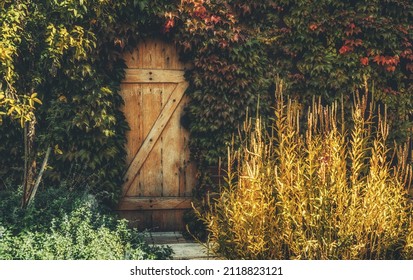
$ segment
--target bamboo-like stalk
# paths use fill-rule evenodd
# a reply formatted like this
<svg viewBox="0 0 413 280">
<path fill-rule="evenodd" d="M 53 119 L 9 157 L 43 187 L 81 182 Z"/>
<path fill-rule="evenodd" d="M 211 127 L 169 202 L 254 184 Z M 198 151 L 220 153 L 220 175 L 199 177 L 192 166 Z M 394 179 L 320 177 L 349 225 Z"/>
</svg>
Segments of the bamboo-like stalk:
<svg viewBox="0 0 413 280">
<path fill-rule="evenodd" d="M 29 206 L 33 200 L 37 192 L 39 186 L 41 182 L 43 174 L 47 165 L 48 161 L 51 151 L 51 147 L 48 147 L 40 169 L 39 173 L 37 177 L 34 185 L 32 189 L 30 190 L 28 199 L 27 204 Z"/>
</svg>

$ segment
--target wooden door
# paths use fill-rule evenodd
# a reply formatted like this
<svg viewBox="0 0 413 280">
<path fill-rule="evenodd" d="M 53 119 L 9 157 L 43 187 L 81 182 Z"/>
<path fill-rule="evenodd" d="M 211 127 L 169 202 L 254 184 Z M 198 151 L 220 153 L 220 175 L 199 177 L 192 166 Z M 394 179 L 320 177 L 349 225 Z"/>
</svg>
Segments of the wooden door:
<svg viewBox="0 0 413 280">
<path fill-rule="evenodd" d="M 188 101 L 184 94 L 188 85 L 184 78 L 185 66 L 179 61 L 177 52 L 174 46 L 159 40 L 146 40 L 138 45 L 132 53 L 127 52 L 124 56 L 127 66 L 125 79 L 121 85 L 121 94 L 125 103 L 123 111 L 131 129 L 127 134 L 127 169 L 119 208 L 121 215 L 131 221 L 133 225 L 154 230 L 181 230 L 185 227 L 182 219 L 184 212 L 191 208 L 191 200 L 192 190 L 195 184 L 195 165 L 190 161 L 188 145 L 188 133 L 181 125 L 183 110 Z"/>
</svg>

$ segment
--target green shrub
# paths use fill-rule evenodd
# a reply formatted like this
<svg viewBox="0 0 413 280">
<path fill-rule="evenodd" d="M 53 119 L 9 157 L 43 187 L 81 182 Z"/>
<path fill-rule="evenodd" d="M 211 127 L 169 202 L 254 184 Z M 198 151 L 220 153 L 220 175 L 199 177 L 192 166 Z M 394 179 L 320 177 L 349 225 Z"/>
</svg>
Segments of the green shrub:
<svg viewBox="0 0 413 280">
<path fill-rule="evenodd" d="M 411 174 L 410 168 L 406 161 L 408 151 L 399 147 L 397 151 L 397 164 L 392 164 L 389 158 L 389 149 L 386 145 L 386 139 L 389 132 L 385 117 L 373 116 L 374 109 L 364 97 L 356 100 L 352 113 L 354 126 L 346 133 L 343 117 L 338 116 L 339 107 L 335 104 L 326 108 L 315 101 L 307 116 L 307 129 L 303 132 L 300 128 L 300 104 L 289 100 L 284 102 L 280 83 L 272 130 L 264 127 L 259 119 L 245 122 L 241 138 L 244 142 L 238 151 L 229 150 L 228 157 L 227 186 L 223 186 L 220 194 L 211 205 L 211 212 L 201 217 L 208 227 L 212 249 L 218 254 L 230 259 L 395 259 L 412 257 L 412 230 L 410 208 L 407 197 L 406 183 Z"/>
<path fill-rule="evenodd" d="M 38 195 L 34 203 L 26 210 L 19 209 L 18 193 L 7 197 L 4 192 L 0 192 L 3 196 L 0 205 L 0 211 L 5 214 L 0 219 L 0 259 L 136 259 L 167 259 L 171 257 L 172 251 L 169 247 L 150 246 L 144 242 L 143 234 L 134 229 L 129 229 L 126 220 L 118 220 L 115 216 L 107 214 L 97 203 L 96 199 L 87 193 L 71 192 L 64 188 L 51 189 Z"/>
<path fill-rule="evenodd" d="M 48 260 L 59 259 L 67 260 L 70 259 L 96 259 L 100 260 L 105 259 L 111 260 L 124 259 L 150 259 L 169 258 L 171 254 L 170 248 L 157 248 L 149 246 L 143 242 L 141 234 L 127 228 L 127 222 L 124 220 L 117 221 L 114 228 L 109 224 L 113 224 L 113 222 L 104 217 L 97 216 L 92 213 L 87 205 L 83 205 L 61 219 L 54 219 L 50 230 L 43 232 L 32 231 L 22 232 L 18 235 L 14 237 L 7 236 L 2 243 L 0 254 L 0 259 L 44 259 Z"/>
</svg>

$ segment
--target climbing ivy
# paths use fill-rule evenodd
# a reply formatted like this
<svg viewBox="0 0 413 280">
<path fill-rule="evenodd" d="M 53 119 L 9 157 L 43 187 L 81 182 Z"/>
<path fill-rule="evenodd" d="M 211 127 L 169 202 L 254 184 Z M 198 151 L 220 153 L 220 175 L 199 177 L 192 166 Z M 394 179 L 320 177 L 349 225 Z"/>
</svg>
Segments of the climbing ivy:
<svg viewBox="0 0 413 280">
<path fill-rule="evenodd" d="M 407 130 L 411 125 L 406 118 L 411 112 L 413 67 L 412 44 L 413 29 L 412 25 L 413 5 L 411 1 L 405 0 L 371 1 L 337 1 L 333 0 L 307 1 L 284 0 L 280 1 L 258 1 L 231 0 L 230 3 L 236 12 L 239 19 L 242 23 L 249 26 L 251 31 L 261 37 L 263 43 L 267 45 L 269 57 L 275 70 L 287 81 L 290 93 L 303 101 L 310 100 L 313 95 L 320 95 L 327 103 L 342 96 L 349 99 L 355 90 L 363 91 L 366 81 L 372 86 L 376 99 L 388 104 L 390 117 L 394 128 L 391 138 L 397 140 L 405 139 Z"/>
<path fill-rule="evenodd" d="M 252 115 L 256 111 L 259 98 L 262 104 L 268 104 L 268 90 L 270 83 L 270 73 L 267 72 L 269 63 L 264 46 L 256 37 L 249 36 L 239 23 L 224 1 L 183 1 L 176 17 L 171 16 L 167 20 L 165 28 L 171 28 L 176 24 L 178 30 L 174 36 L 182 50 L 183 56 L 192 62 L 194 68 L 189 71 L 187 77 L 190 82 L 190 88 L 188 93 L 192 101 L 187 110 L 187 117 L 190 121 L 189 126 L 192 136 L 192 154 L 198 164 L 207 166 L 216 163 L 218 158 L 225 155 L 227 146 L 232 141 L 232 136 L 243 119 L 248 107 Z"/>
<path fill-rule="evenodd" d="M 412 102 L 412 18 L 413 7 L 411 1 L 404 0 L 390 1 L 337 1 L 333 0 L 313 1 L 271 1 L 234 0 L 224 1 L 182 0 L 177 10 L 165 15 L 164 32 L 172 35 L 182 49 L 183 57 L 193 62 L 194 68 L 187 74 L 192 87 L 187 91 L 193 100 L 188 109 L 189 127 L 192 134 L 192 153 L 201 166 L 215 164 L 218 158 L 225 155 L 225 146 L 231 139 L 244 115 L 247 108 L 252 111 L 256 108 L 258 97 L 261 98 L 261 110 L 266 111 L 271 104 L 271 85 L 277 74 L 287 81 L 288 93 L 308 104 L 315 95 L 321 96 L 326 103 L 344 96 L 346 100 L 351 99 L 354 92 L 364 90 L 367 84 L 374 90 L 375 98 L 388 105 L 393 127 L 392 140 L 404 140 L 408 134 L 410 125 L 407 116 L 411 114 Z"/>
</svg>

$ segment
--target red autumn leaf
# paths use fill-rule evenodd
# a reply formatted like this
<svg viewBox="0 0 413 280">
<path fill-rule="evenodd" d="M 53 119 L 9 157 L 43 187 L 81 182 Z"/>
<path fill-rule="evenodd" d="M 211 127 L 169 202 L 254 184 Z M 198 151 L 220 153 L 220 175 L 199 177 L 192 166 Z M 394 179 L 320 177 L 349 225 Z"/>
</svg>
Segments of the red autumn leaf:
<svg viewBox="0 0 413 280">
<path fill-rule="evenodd" d="M 339 53 L 342 54 L 346 53 L 348 49 L 348 47 L 347 46 L 343 46 L 339 49 Z"/>
<path fill-rule="evenodd" d="M 212 23 L 216 24 L 221 21 L 221 18 L 218 16 L 212 15 L 210 19 Z"/>
<path fill-rule="evenodd" d="M 346 29 L 345 32 L 346 35 L 349 36 L 355 34 L 361 33 L 361 29 L 354 24 L 355 23 L 350 23 Z"/>
<path fill-rule="evenodd" d="M 364 57 L 360 58 L 360 61 L 362 65 L 367 66 L 369 63 L 369 58 L 367 57 Z"/>
<path fill-rule="evenodd" d="M 232 38 L 231 41 L 234 42 L 238 42 L 240 38 L 240 37 L 239 33 L 235 33 Z"/>
<path fill-rule="evenodd" d="M 219 44 L 219 47 L 223 49 L 227 47 L 228 46 L 228 42 L 225 40 L 221 40 Z"/>
<path fill-rule="evenodd" d="M 404 42 L 401 44 L 405 47 L 412 47 L 413 45 L 408 39 L 404 38 Z"/>
<path fill-rule="evenodd" d="M 384 65 L 385 61 L 385 58 L 384 57 L 380 55 L 376 55 L 373 60 L 375 62 L 380 65 L 380 64 Z"/>
<path fill-rule="evenodd" d="M 386 69 L 386 71 L 390 72 L 394 72 L 396 68 L 395 66 L 387 66 Z"/>
<path fill-rule="evenodd" d="M 409 58 L 413 53 L 412 49 L 405 49 L 405 51 L 404 49 L 400 55 L 401 57 L 405 58 Z"/>
<path fill-rule="evenodd" d="M 354 49 L 350 46 L 345 45 L 343 46 L 339 49 L 339 53 L 342 54 L 348 53 L 349 52 L 353 50 Z"/>
<path fill-rule="evenodd" d="M 389 67 L 392 66 L 396 66 L 399 62 L 399 57 L 397 56 L 388 56 L 376 55 L 373 60 L 378 64 L 381 65 L 388 65 Z M 392 69 L 391 67 L 390 69 Z"/>
<path fill-rule="evenodd" d="M 171 18 L 167 20 L 164 26 L 164 33 L 167 33 L 168 32 L 174 27 L 175 23 L 173 18 Z"/>
<path fill-rule="evenodd" d="M 397 59 L 393 57 L 386 57 L 386 64 L 391 65 L 397 65 L 398 63 Z"/>
<path fill-rule="evenodd" d="M 397 26 L 397 29 L 404 34 L 408 35 L 406 34 L 408 34 L 408 30 L 403 26 Z"/>
<path fill-rule="evenodd" d="M 318 27 L 318 25 L 314 23 L 309 25 L 309 29 L 313 31 L 317 29 Z"/>
<path fill-rule="evenodd" d="M 202 5 L 198 5 L 195 9 L 194 12 L 194 16 L 201 17 L 199 18 L 204 19 L 206 17 L 207 13 L 207 12 L 206 8 Z"/>
<path fill-rule="evenodd" d="M 364 42 L 360 39 L 356 39 L 354 42 L 354 46 L 361 46 L 363 43 Z"/>
<path fill-rule="evenodd" d="M 351 39 L 346 39 L 344 44 L 350 46 L 361 46 L 363 43 L 364 42 L 360 39 L 353 40 Z"/>
</svg>

